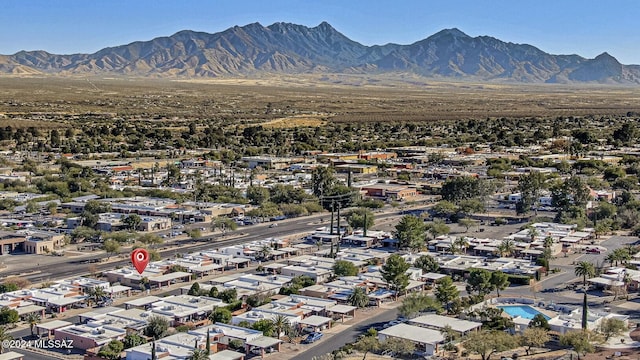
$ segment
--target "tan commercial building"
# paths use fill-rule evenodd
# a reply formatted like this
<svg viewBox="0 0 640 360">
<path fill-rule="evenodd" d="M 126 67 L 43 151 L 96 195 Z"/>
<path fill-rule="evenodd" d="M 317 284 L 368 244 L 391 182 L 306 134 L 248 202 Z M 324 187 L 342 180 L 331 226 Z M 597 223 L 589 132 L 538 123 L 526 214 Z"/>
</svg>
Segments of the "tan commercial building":
<svg viewBox="0 0 640 360">
<path fill-rule="evenodd" d="M 64 235 L 51 232 L 39 231 L 28 231 L 26 234 L 26 239 L 24 243 L 24 251 L 31 254 L 44 254 L 56 250 L 64 245 Z"/>
<path fill-rule="evenodd" d="M 0 255 L 5 255 L 10 254 L 16 251 L 24 251 L 24 245 L 26 238 L 23 234 L 19 234 L 14 232 L 4 231 L 0 231 Z"/>
</svg>

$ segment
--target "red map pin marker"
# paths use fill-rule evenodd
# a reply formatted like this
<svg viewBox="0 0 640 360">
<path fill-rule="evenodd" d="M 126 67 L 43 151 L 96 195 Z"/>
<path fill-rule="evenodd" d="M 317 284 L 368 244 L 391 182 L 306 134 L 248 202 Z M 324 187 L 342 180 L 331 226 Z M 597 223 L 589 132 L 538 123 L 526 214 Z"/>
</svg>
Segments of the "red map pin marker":
<svg viewBox="0 0 640 360">
<path fill-rule="evenodd" d="M 131 256 L 131 261 L 136 270 L 141 274 L 143 273 L 149 262 L 149 254 L 147 250 L 139 248 L 132 251 Z"/>
</svg>

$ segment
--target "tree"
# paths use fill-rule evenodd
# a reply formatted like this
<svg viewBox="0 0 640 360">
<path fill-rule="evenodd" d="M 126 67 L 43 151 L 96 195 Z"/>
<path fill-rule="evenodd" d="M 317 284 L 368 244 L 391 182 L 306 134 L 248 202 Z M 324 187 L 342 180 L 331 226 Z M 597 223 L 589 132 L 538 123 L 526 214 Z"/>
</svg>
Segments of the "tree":
<svg viewBox="0 0 640 360">
<path fill-rule="evenodd" d="M 103 244 L 103 248 L 108 255 L 108 259 L 113 255 L 117 254 L 120 250 L 120 245 L 117 241 L 113 240 L 106 240 Z"/>
<path fill-rule="evenodd" d="M 8 308 L 9 307 L 3 307 L 0 311 L 0 325 L 14 324 L 18 322 L 20 319 L 17 310 Z"/>
<path fill-rule="evenodd" d="M 489 293 L 493 290 L 493 285 L 491 282 L 491 272 L 483 269 L 472 269 L 469 274 L 467 281 L 466 289 L 469 293 L 473 292 L 477 292 L 480 297 L 483 297 Z"/>
<path fill-rule="evenodd" d="M 503 290 L 507 288 L 510 284 L 510 283 L 508 279 L 508 275 L 504 273 L 501 271 L 495 271 L 491 273 L 491 275 L 490 282 L 492 286 L 496 291 L 497 292 L 497 296 L 500 297 L 500 290 Z"/>
<path fill-rule="evenodd" d="M 501 256 L 508 256 L 512 255 L 515 250 L 515 243 L 513 240 L 509 239 L 504 239 L 498 246 L 497 248 L 500 255 Z"/>
<path fill-rule="evenodd" d="M 237 299 L 237 291 L 235 288 L 231 288 L 223 291 L 218 294 L 218 298 L 219 298 L 224 302 L 228 304 L 230 304 L 236 301 Z"/>
<path fill-rule="evenodd" d="M 484 203 L 481 199 L 477 198 L 467 199 L 459 201 L 458 204 L 459 212 L 463 215 L 467 215 L 475 213 L 480 213 L 484 211 L 485 207 Z"/>
<path fill-rule="evenodd" d="M 413 353 L 416 348 L 416 344 L 410 340 L 392 337 L 387 339 L 381 344 L 381 348 L 392 352 L 398 356 L 402 357 Z"/>
<path fill-rule="evenodd" d="M 346 213 L 345 216 L 349 225 L 355 229 L 362 228 L 371 229 L 374 225 L 374 215 L 372 211 L 368 209 L 364 208 L 357 208 Z"/>
<path fill-rule="evenodd" d="M 475 220 L 468 218 L 463 218 L 458 220 L 458 224 L 465 227 L 465 231 L 468 232 L 470 227 L 476 224 L 477 223 Z"/>
<path fill-rule="evenodd" d="M 198 282 L 194 282 L 190 288 L 188 292 L 188 295 L 195 296 L 199 296 L 201 290 Z"/>
<path fill-rule="evenodd" d="M 469 334 L 464 342 L 465 349 L 472 353 L 476 353 L 480 355 L 483 360 L 489 360 L 493 353 L 505 351 L 515 348 L 517 346 L 517 342 L 514 336 L 501 331 L 482 330 L 480 331 L 476 331 Z"/>
<path fill-rule="evenodd" d="M 122 357 L 122 352 L 124 349 L 124 345 L 121 341 L 117 340 L 112 340 L 106 345 L 102 346 L 99 352 L 98 351 L 98 356 L 110 360 L 120 360 Z"/>
<path fill-rule="evenodd" d="M 458 207 L 453 203 L 449 201 L 443 200 L 435 204 L 432 209 L 435 215 L 439 217 L 449 218 L 450 217 L 458 212 Z"/>
<path fill-rule="evenodd" d="M 268 260 L 273 249 L 269 246 L 265 244 L 265 245 L 262 246 L 257 255 L 259 256 L 259 259 L 266 260 Z"/>
<path fill-rule="evenodd" d="M 164 243 L 163 242 L 162 238 L 155 234 L 143 234 L 138 237 L 137 240 L 138 241 L 146 245 L 153 247 L 153 245 L 156 245 Z"/>
<path fill-rule="evenodd" d="M 520 345 L 525 347 L 527 357 L 530 353 L 532 347 L 543 347 L 550 339 L 550 337 L 547 330 L 542 328 L 536 327 L 528 327 L 523 333 L 520 338 Z"/>
<path fill-rule="evenodd" d="M 399 248 L 405 248 L 418 249 L 424 246 L 425 240 L 425 232 L 426 228 L 424 222 L 417 217 L 411 215 L 407 215 L 403 217 L 395 227 L 396 230 L 394 235 L 398 241 Z"/>
<path fill-rule="evenodd" d="M 421 256 L 417 258 L 414 262 L 413 266 L 421 269 L 423 273 L 436 272 L 439 270 L 439 265 L 436 259 L 429 255 L 421 255 Z"/>
<path fill-rule="evenodd" d="M 89 288 L 88 288 L 85 293 L 88 297 L 87 301 L 92 301 L 96 304 L 100 303 L 106 296 L 106 292 L 105 292 L 104 288 L 97 286 Z"/>
<path fill-rule="evenodd" d="M 326 195 L 331 192 L 335 185 L 336 181 L 333 168 L 321 166 L 317 166 L 312 172 L 312 191 L 315 196 L 320 197 Z"/>
<path fill-rule="evenodd" d="M 571 331 L 564 334 L 560 337 L 560 344 L 564 346 L 571 347 L 577 354 L 579 360 L 581 355 L 584 355 L 588 353 L 592 353 L 596 350 L 592 342 L 598 342 L 601 340 L 598 335 L 588 330 L 583 330 L 581 331 Z"/>
<path fill-rule="evenodd" d="M 450 308 L 450 303 L 460 296 L 459 291 L 456 286 L 455 286 L 451 277 L 447 276 L 438 281 L 436 286 L 435 293 L 436 299 L 446 307 L 448 312 Z"/>
<path fill-rule="evenodd" d="M 428 311 L 434 311 L 439 313 L 442 311 L 442 307 L 440 303 L 433 297 L 423 293 L 412 293 L 404 298 L 398 310 L 401 315 L 406 317 L 411 318 L 421 312 Z"/>
<path fill-rule="evenodd" d="M 141 345 L 146 343 L 146 339 L 138 334 L 138 333 L 133 332 L 126 335 L 123 341 L 124 347 L 126 349 L 127 349 Z"/>
<path fill-rule="evenodd" d="M 291 326 L 290 323 L 289 319 L 285 316 L 281 314 L 278 314 L 273 320 L 273 327 L 278 339 L 280 339 L 280 337 L 287 327 Z"/>
<path fill-rule="evenodd" d="M 540 328 L 545 330 L 549 330 L 551 329 L 549 324 L 546 318 L 543 314 L 539 313 L 538 312 L 531 320 L 528 326 L 530 328 Z"/>
<path fill-rule="evenodd" d="M 452 246 L 457 250 L 455 251 L 459 251 L 462 253 L 466 253 L 467 250 L 470 245 L 469 242 L 466 237 L 458 237 L 453 241 Z"/>
<path fill-rule="evenodd" d="M 28 313 L 25 318 L 25 322 L 29 324 L 31 335 L 33 338 L 34 334 L 34 329 L 37 324 L 41 322 L 41 316 L 35 313 Z"/>
<path fill-rule="evenodd" d="M 9 276 L 4 280 L 3 284 L 9 288 L 18 287 L 15 290 L 27 288 L 27 287 L 31 286 L 31 282 L 27 279 L 19 276 Z"/>
<path fill-rule="evenodd" d="M 481 194 L 480 183 L 479 179 L 468 176 L 463 176 L 461 177 L 454 177 L 448 179 L 443 183 L 441 193 L 443 200 L 449 201 L 457 205 L 460 201 L 479 197 Z"/>
<path fill-rule="evenodd" d="M 358 351 L 362 352 L 363 356 L 362 360 L 365 360 L 368 353 L 378 351 L 380 348 L 380 344 L 378 340 L 375 336 L 361 336 L 359 340 L 354 344 L 354 348 Z"/>
<path fill-rule="evenodd" d="M 83 212 L 88 213 L 95 214 L 99 214 L 111 212 L 111 205 L 108 203 L 101 202 L 96 200 L 88 200 L 83 208 Z"/>
<path fill-rule="evenodd" d="M 46 204 L 46 208 L 48 212 L 52 215 L 53 215 L 57 214 L 58 208 L 58 204 L 55 202 L 49 202 Z"/>
<path fill-rule="evenodd" d="M 557 183 L 551 187 L 552 199 L 552 204 L 559 212 L 567 212 L 571 206 L 577 206 L 583 208 L 585 207 L 590 197 L 590 192 L 585 182 L 579 177 L 573 176 L 568 179 Z"/>
<path fill-rule="evenodd" d="M 71 239 L 72 243 L 79 243 L 84 241 L 88 241 L 95 242 L 100 236 L 101 232 L 89 227 L 85 226 L 79 226 L 71 232 Z"/>
<path fill-rule="evenodd" d="M 251 210 L 246 213 L 247 216 L 259 218 L 263 219 L 268 218 L 280 216 L 284 213 L 278 208 L 277 204 L 270 202 L 265 202 L 257 208 Z"/>
<path fill-rule="evenodd" d="M 260 205 L 269 200 L 270 192 L 269 194 L 269 189 L 263 187 L 255 186 L 248 186 L 246 192 L 246 196 L 249 201 L 254 205 Z"/>
<path fill-rule="evenodd" d="M 7 328 L 4 326 L 0 326 L 0 354 L 4 352 L 3 351 L 5 350 L 3 343 L 4 345 L 6 340 L 11 340 L 14 338 L 7 332 Z"/>
<path fill-rule="evenodd" d="M 131 214 L 127 216 L 122 220 L 122 221 L 129 230 L 136 230 L 139 225 L 141 224 L 142 220 L 142 219 L 139 215 L 135 214 Z"/>
<path fill-rule="evenodd" d="M 191 360 L 205 360 L 209 359 L 209 357 L 205 350 L 195 348 L 197 349 L 192 350 L 190 356 L 186 359 Z"/>
<path fill-rule="evenodd" d="M 621 335 L 628 328 L 624 321 L 614 318 L 604 318 L 598 328 L 598 332 L 604 336 L 604 340 L 607 341 L 612 337 Z"/>
<path fill-rule="evenodd" d="M 519 179 L 517 188 L 521 196 L 516 205 L 516 212 L 519 214 L 523 214 L 528 213 L 537 202 L 540 197 L 540 191 L 544 188 L 546 179 L 544 173 L 533 171 L 528 174 L 521 176 Z"/>
<path fill-rule="evenodd" d="M 405 272 L 410 268 L 410 264 L 406 262 L 406 260 L 397 254 L 392 254 L 387 260 L 385 264 L 382 266 L 380 271 L 384 280 L 385 280 L 391 290 L 395 291 L 395 297 L 397 301 L 399 293 L 405 290 L 409 283 L 409 275 Z"/>
<path fill-rule="evenodd" d="M 369 299 L 364 288 L 360 287 L 355 287 L 352 292 L 349 296 L 348 301 L 350 305 L 360 308 L 363 308 L 367 306 L 369 302 Z"/>
<path fill-rule="evenodd" d="M 437 236 L 445 235 L 450 233 L 450 228 L 444 221 L 440 220 L 436 220 L 426 226 L 427 230 L 432 236 L 434 238 L 439 237 Z"/>
<path fill-rule="evenodd" d="M 454 331 L 451 326 L 447 324 L 440 331 L 441 335 L 443 335 L 444 339 L 445 342 L 449 343 L 455 341 L 458 337 L 459 336 L 458 332 Z"/>
<path fill-rule="evenodd" d="M 191 229 L 187 231 L 187 235 L 192 239 L 197 239 L 203 236 L 200 229 Z"/>
<path fill-rule="evenodd" d="M 4 284 L 0 284 L 0 293 L 4 293 L 9 292 L 16 291 L 20 289 L 17 284 L 11 283 L 2 283 Z"/>
<path fill-rule="evenodd" d="M 27 203 L 25 208 L 25 212 L 29 214 L 33 214 L 39 211 L 39 207 L 36 202 L 31 201 Z"/>
<path fill-rule="evenodd" d="M 638 131 L 634 123 L 628 122 L 630 123 L 625 123 L 619 128 L 615 130 L 612 135 L 614 140 L 620 141 L 624 145 L 630 146 L 635 140 L 638 136 Z"/>
<path fill-rule="evenodd" d="M 275 326 L 274 328 L 274 323 L 272 320 L 268 319 L 261 319 L 259 320 L 253 324 L 252 328 L 255 330 L 261 331 L 262 332 L 264 336 L 272 336 L 274 332 Z"/>
<path fill-rule="evenodd" d="M 583 277 L 583 285 L 586 289 L 587 282 L 587 279 L 592 277 L 595 276 L 595 268 L 593 264 L 589 262 L 585 261 L 580 261 L 575 267 L 574 272 L 576 276 Z"/>
<path fill-rule="evenodd" d="M 147 321 L 147 325 L 144 330 L 144 334 L 152 339 L 157 340 L 163 337 L 166 333 L 169 327 L 169 321 L 165 317 L 158 315 L 151 315 Z"/>
<path fill-rule="evenodd" d="M 236 230 L 238 226 L 236 222 L 229 218 L 225 217 L 217 217 L 212 220 L 212 226 L 213 230 L 217 229 L 221 229 L 223 232 L 229 230 Z"/>
<path fill-rule="evenodd" d="M 346 276 L 356 276 L 359 272 L 358 268 L 352 262 L 344 260 L 337 260 L 333 266 L 333 271 L 335 275 L 339 277 Z"/>
<path fill-rule="evenodd" d="M 231 322 L 232 315 L 231 311 L 225 308 L 217 308 L 209 315 L 209 319 L 214 323 L 218 322 L 227 324 Z"/>
</svg>

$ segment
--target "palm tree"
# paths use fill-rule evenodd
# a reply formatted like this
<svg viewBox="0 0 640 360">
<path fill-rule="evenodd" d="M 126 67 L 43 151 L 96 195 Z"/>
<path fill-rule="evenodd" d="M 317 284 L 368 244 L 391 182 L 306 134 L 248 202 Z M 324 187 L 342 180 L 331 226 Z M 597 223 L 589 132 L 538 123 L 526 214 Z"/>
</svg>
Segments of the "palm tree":
<svg viewBox="0 0 640 360">
<path fill-rule="evenodd" d="M 361 308 L 365 307 L 369 302 L 369 299 L 364 288 L 362 287 L 355 287 L 353 291 L 349 296 L 348 300 L 351 305 L 356 307 Z"/>
<path fill-rule="evenodd" d="M 457 237 L 453 242 L 453 243 L 463 254 L 466 253 L 467 250 L 470 244 L 469 243 L 465 237 Z"/>
<path fill-rule="evenodd" d="M 207 360 L 209 357 L 204 350 L 198 349 L 197 348 L 192 351 L 190 356 L 187 358 L 190 360 Z"/>
<path fill-rule="evenodd" d="M 606 257 L 605 256 L 605 261 L 610 263 L 610 266 L 614 266 L 614 262 L 615 262 L 615 266 L 617 266 L 620 259 L 618 257 L 615 251 L 611 251 L 613 252 L 608 253 Z"/>
<path fill-rule="evenodd" d="M 40 315 L 39 315 L 35 313 L 30 313 L 26 315 L 25 320 L 29 325 L 30 327 L 31 336 L 33 337 L 34 335 L 34 328 L 39 322 L 40 324 L 41 319 Z"/>
<path fill-rule="evenodd" d="M 509 239 L 506 239 L 502 241 L 502 242 L 498 247 L 498 251 L 500 254 L 500 256 L 507 256 L 512 255 L 515 249 L 515 245 L 514 241 Z"/>
<path fill-rule="evenodd" d="M 618 248 L 613 251 L 616 257 L 616 266 L 618 259 L 622 264 L 626 264 L 631 258 L 631 256 L 629 250 L 625 248 Z"/>
<path fill-rule="evenodd" d="M 105 290 L 101 287 L 94 287 L 86 290 L 86 295 L 88 295 L 87 303 L 89 304 L 92 302 L 96 304 L 98 304 L 106 295 L 106 294 Z"/>
<path fill-rule="evenodd" d="M 552 237 L 550 236 L 546 236 L 544 240 L 544 248 L 549 248 L 553 245 L 554 241 Z"/>
<path fill-rule="evenodd" d="M 595 274 L 595 268 L 593 264 L 589 262 L 585 261 L 580 261 L 576 266 L 574 272 L 576 276 L 580 276 L 583 277 L 583 285 L 585 288 L 585 293 L 586 291 L 587 279 L 594 276 Z"/>
<path fill-rule="evenodd" d="M 6 340 L 11 340 L 14 338 L 6 331 L 6 327 L 2 326 L 0 326 L 0 353 L 3 353 L 4 348 L 2 345 L 2 343 Z"/>
<path fill-rule="evenodd" d="M 260 255 L 262 259 L 267 260 L 272 250 L 268 245 L 264 245 L 261 249 L 260 251 Z"/>
<path fill-rule="evenodd" d="M 539 232 L 536 227 L 531 226 L 528 227 L 529 234 L 531 241 L 532 243 L 539 234 Z"/>
<path fill-rule="evenodd" d="M 452 244 L 451 243 L 447 249 L 448 252 L 454 255 L 458 253 L 459 252 L 459 248 L 453 243 Z"/>
<path fill-rule="evenodd" d="M 281 314 L 278 314 L 273 320 L 274 329 L 276 332 L 278 340 L 279 339 L 280 339 L 281 334 L 290 324 L 289 319 L 285 316 Z"/>
<path fill-rule="evenodd" d="M 583 277 L 583 286 L 584 292 L 583 296 L 582 319 L 582 329 L 587 329 L 588 321 L 588 314 L 587 285 L 587 279 L 595 275 L 595 268 L 593 264 L 586 261 L 582 261 L 577 264 L 574 271 L 575 275 Z"/>
</svg>

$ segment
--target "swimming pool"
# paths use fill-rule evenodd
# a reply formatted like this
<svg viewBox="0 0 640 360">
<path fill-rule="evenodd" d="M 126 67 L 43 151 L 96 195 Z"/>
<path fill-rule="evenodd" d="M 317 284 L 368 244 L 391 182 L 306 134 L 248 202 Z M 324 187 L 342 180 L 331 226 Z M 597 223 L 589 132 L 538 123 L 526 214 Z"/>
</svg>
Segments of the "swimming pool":
<svg viewBox="0 0 640 360">
<path fill-rule="evenodd" d="M 549 321 L 550 317 L 538 311 L 531 306 L 523 305 L 510 305 L 508 306 L 498 306 L 498 308 L 502 309 L 508 314 L 512 317 L 521 317 L 527 319 L 533 319 L 534 315 L 541 314 Z"/>
</svg>

